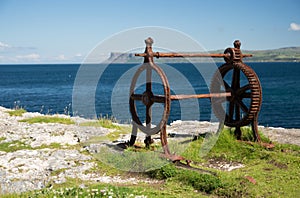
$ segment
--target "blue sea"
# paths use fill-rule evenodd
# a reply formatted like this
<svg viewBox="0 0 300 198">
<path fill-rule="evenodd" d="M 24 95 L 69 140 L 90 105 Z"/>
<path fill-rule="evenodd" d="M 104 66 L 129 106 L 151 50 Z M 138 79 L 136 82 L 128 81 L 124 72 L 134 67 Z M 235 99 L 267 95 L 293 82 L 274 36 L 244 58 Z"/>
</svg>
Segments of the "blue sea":
<svg viewBox="0 0 300 198">
<path fill-rule="evenodd" d="M 74 97 L 74 83 L 80 69 L 81 64 L 35 64 L 15 65 L 0 65 L 0 105 L 9 108 L 23 107 L 30 112 L 38 112 L 46 114 L 54 114 L 58 113 L 71 115 L 75 114 L 80 116 L 87 117 L 91 116 L 84 113 L 74 112 L 72 108 Z M 289 128 L 300 128 L 300 63 L 287 62 L 281 63 L 252 63 L 245 63 L 252 67 L 259 77 L 263 91 L 263 101 L 261 110 L 259 116 L 259 125 Z M 96 83 L 89 92 L 82 91 L 83 94 L 87 93 L 86 99 L 80 103 L 83 107 L 78 107 L 78 109 L 87 107 L 95 110 L 95 115 L 102 116 L 114 117 L 118 120 L 130 120 L 130 114 L 128 108 L 128 104 L 129 88 L 133 72 L 136 68 L 138 64 L 115 64 L 108 65 L 92 65 L 89 67 L 105 67 Z M 172 94 L 182 91 L 186 95 L 185 90 L 189 90 L 192 88 L 195 93 L 208 93 L 209 84 L 201 75 L 197 70 L 188 63 L 174 63 L 169 65 L 172 71 L 179 71 L 182 79 L 187 79 L 187 83 L 177 79 L 178 77 L 170 75 L 166 72 L 172 90 Z M 210 121 L 212 112 L 209 99 L 199 99 L 198 106 L 181 110 L 186 105 L 172 100 L 169 122 L 180 119 L 193 119 Z M 153 107 L 152 111 L 163 108 L 159 107 Z M 183 112 L 186 115 L 196 115 L 194 116 L 182 116 Z M 179 86 L 182 82 L 188 86 Z M 160 113 L 154 115 L 160 119 Z M 144 89 L 140 85 L 137 89 Z M 175 84 L 176 89 L 172 89 Z M 141 107 L 137 107 L 138 112 Z"/>
</svg>

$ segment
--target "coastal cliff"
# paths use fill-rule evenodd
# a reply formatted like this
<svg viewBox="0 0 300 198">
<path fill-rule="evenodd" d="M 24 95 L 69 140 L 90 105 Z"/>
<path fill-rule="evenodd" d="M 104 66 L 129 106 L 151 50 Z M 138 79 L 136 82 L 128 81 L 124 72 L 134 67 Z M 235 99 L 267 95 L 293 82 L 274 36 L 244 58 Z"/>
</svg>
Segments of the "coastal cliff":
<svg viewBox="0 0 300 198">
<path fill-rule="evenodd" d="M 300 62 L 300 47 L 287 47 L 283 48 L 266 50 L 243 50 L 241 51 L 245 54 L 252 54 L 253 56 L 249 58 L 245 58 L 244 62 Z M 109 62 L 122 63 L 139 63 L 143 62 L 141 57 L 136 57 L 135 58 L 134 53 L 132 53 L 111 52 L 108 60 Z M 154 61 L 159 62 L 186 62 L 186 60 L 182 58 L 161 58 Z M 208 53 L 222 53 L 225 51 L 223 50 L 215 50 L 211 51 L 206 52 Z M 195 58 L 195 62 L 200 61 L 204 60 L 203 59 Z M 220 59 L 214 59 L 217 61 Z"/>
</svg>

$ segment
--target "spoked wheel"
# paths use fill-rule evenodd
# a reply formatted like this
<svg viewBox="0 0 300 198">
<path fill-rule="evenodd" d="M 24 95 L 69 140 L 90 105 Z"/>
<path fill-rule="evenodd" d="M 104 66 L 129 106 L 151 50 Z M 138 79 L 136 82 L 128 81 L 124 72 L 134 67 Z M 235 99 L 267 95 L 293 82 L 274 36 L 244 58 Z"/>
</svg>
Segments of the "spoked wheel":
<svg viewBox="0 0 300 198">
<path fill-rule="evenodd" d="M 216 98 L 212 98 L 212 104 L 213 110 L 216 116 L 219 120 L 224 121 L 224 124 L 230 127 L 236 127 L 236 130 L 240 130 L 240 127 L 248 125 L 253 122 L 257 120 L 258 113 L 260 109 L 262 100 L 262 94 L 260 82 L 255 72 L 248 66 L 241 62 L 235 62 L 231 63 L 226 63 L 220 67 L 218 71 L 214 75 L 211 85 L 211 92 L 214 93 L 227 92 L 231 93 L 231 96 L 221 99 Z M 258 135 L 257 130 L 254 135 L 255 135 L 256 140 Z"/>
<path fill-rule="evenodd" d="M 166 125 L 170 111 L 170 90 L 168 81 L 166 76 L 161 68 L 152 62 L 148 63 L 144 63 L 137 71 L 133 77 L 130 89 L 130 97 L 129 101 L 130 109 L 133 121 L 133 125 L 138 128 L 149 136 L 157 133 L 161 131 L 164 126 Z M 151 108 L 154 103 L 160 103 L 164 104 L 164 110 L 163 108 L 162 118 L 159 123 L 155 126 L 151 126 L 152 116 L 152 108 Z M 160 78 L 164 95 L 155 95 L 152 90 L 152 72 L 153 70 L 157 73 Z M 146 73 L 146 90 L 142 93 L 135 93 L 136 84 L 139 77 L 144 70 Z M 146 108 L 145 123 L 142 122 L 137 112 L 137 101 L 141 101 Z M 133 143 L 131 139 L 131 144 Z"/>
</svg>

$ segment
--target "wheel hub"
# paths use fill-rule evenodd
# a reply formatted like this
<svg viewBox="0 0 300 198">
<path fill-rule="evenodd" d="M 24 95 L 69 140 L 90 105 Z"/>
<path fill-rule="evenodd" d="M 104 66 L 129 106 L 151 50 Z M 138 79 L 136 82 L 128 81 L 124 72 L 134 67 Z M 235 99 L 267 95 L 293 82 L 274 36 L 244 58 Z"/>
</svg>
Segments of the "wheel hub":
<svg viewBox="0 0 300 198">
<path fill-rule="evenodd" d="M 142 95 L 142 101 L 145 106 L 151 106 L 153 104 L 153 100 L 152 99 L 154 95 L 153 95 L 152 91 L 145 91 Z"/>
</svg>

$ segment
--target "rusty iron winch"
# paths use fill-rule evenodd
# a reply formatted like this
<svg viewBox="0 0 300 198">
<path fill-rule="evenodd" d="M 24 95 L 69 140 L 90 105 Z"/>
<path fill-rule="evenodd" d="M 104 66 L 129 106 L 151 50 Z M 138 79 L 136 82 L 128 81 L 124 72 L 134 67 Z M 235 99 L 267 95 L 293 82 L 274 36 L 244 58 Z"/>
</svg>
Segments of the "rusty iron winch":
<svg viewBox="0 0 300 198">
<path fill-rule="evenodd" d="M 254 138 L 256 142 L 262 142 L 258 130 L 258 116 L 262 102 L 262 88 L 258 77 L 252 68 L 241 61 L 245 57 L 251 57 L 251 54 L 242 54 L 240 48 L 241 44 L 239 40 L 234 41 L 234 47 L 226 49 L 223 54 L 183 53 L 170 53 L 152 52 L 153 39 L 149 37 L 145 41 L 146 45 L 145 52 L 135 54 L 135 56 L 144 57 L 144 62 L 137 70 L 132 79 L 130 90 L 129 104 L 132 117 L 132 121 L 133 127 L 130 141 L 127 144 L 132 147 L 135 143 L 138 129 L 147 134 L 145 141 L 147 148 L 152 142 L 151 136 L 160 132 L 160 137 L 165 156 L 173 161 L 182 160 L 172 156 L 168 147 L 166 127 L 170 111 L 172 100 L 179 100 L 193 98 L 210 98 L 213 112 L 220 121 L 220 126 L 225 125 L 229 127 L 235 127 L 235 134 L 237 139 L 240 140 L 242 134 L 241 127 L 251 124 Z M 158 58 L 165 57 L 201 57 L 224 58 L 225 62 L 215 73 L 212 79 L 210 87 L 210 93 L 206 94 L 182 95 L 171 95 L 169 83 L 164 71 L 158 65 L 154 63 L 154 57 Z M 154 103 L 159 103 L 163 104 L 163 113 L 160 122 L 156 126 L 151 125 L 152 115 L 152 110 L 151 108 Z M 157 73 L 163 85 L 163 95 L 155 95 L 152 90 L 152 71 Z M 136 88 L 137 80 L 143 71 L 146 73 L 145 86 L 146 90 L 142 93 L 136 93 Z M 136 101 L 141 101 L 146 108 L 145 123 L 142 122 L 137 111 Z M 241 86 L 241 74 L 247 81 L 246 85 Z M 223 80 L 229 76 L 230 82 Z"/>
</svg>

